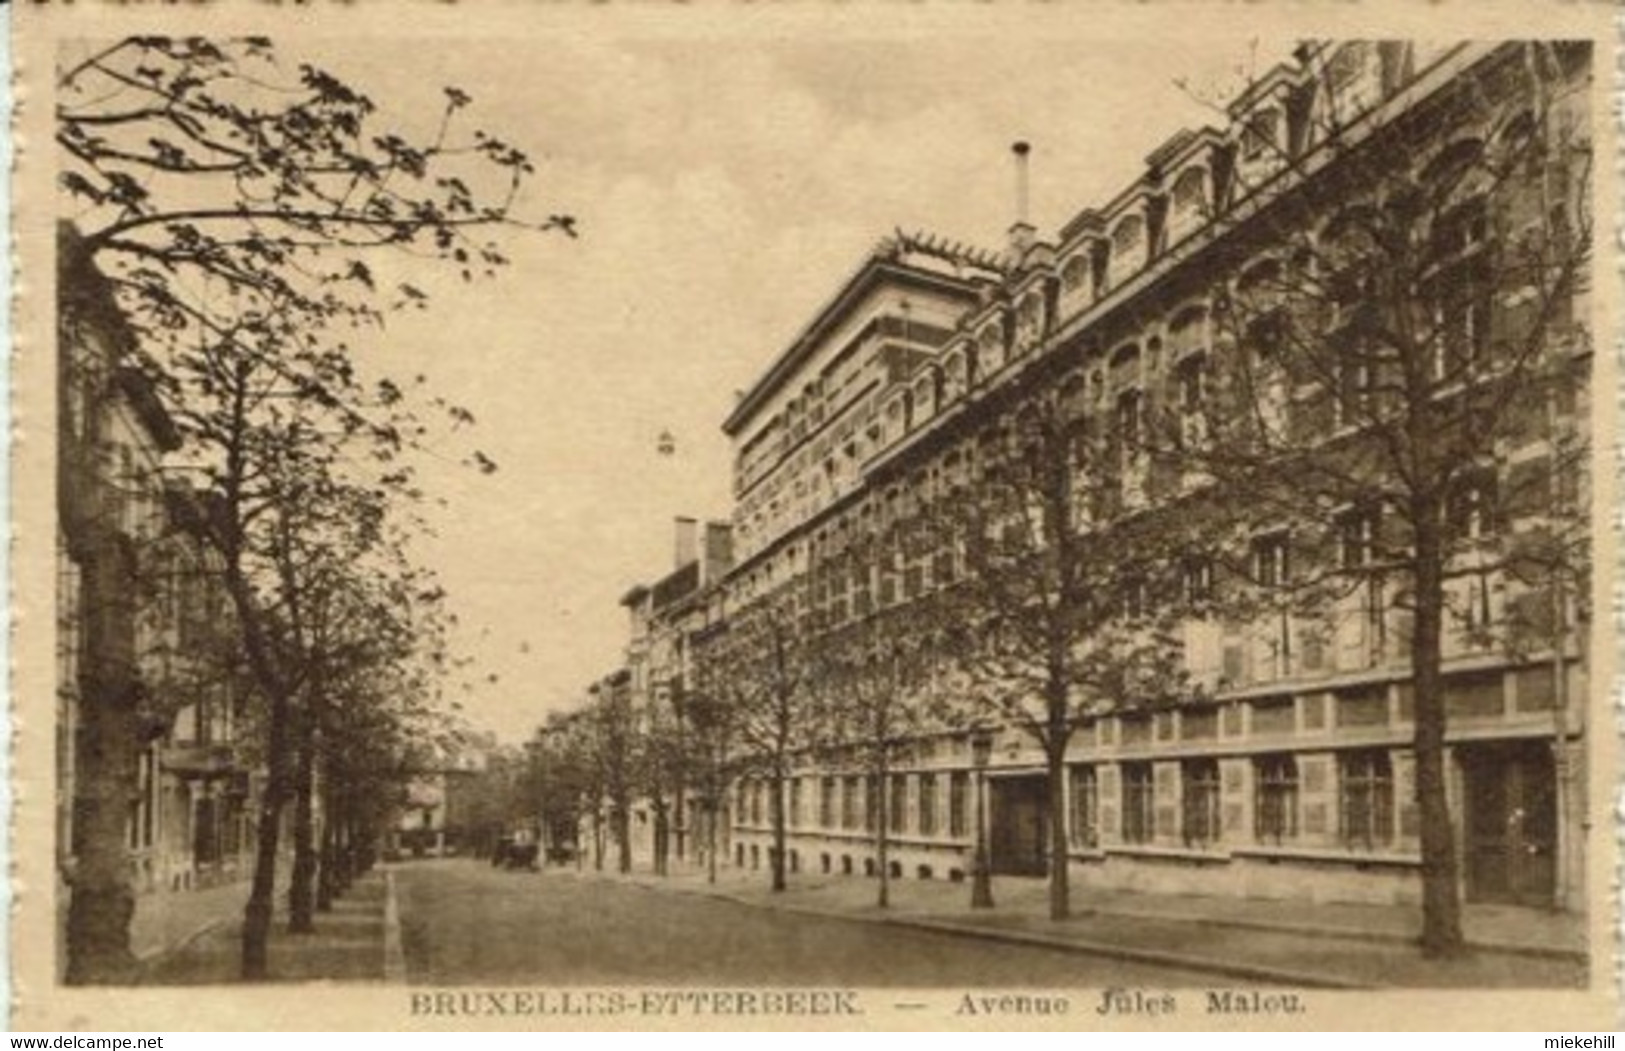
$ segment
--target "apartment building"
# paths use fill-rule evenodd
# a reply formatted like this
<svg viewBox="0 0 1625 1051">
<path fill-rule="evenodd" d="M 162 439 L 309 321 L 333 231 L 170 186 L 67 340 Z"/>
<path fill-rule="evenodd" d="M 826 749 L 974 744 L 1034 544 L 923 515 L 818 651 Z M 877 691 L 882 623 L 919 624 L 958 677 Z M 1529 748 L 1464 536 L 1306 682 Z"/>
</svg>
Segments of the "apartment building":
<svg viewBox="0 0 1625 1051">
<path fill-rule="evenodd" d="M 165 457 L 179 447 L 180 435 L 151 382 L 134 362 L 134 339 L 99 273 L 65 270 L 59 341 L 56 767 L 56 852 L 64 913 L 87 850 L 106 860 L 121 855 L 136 913 L 184 907 L 185 892 L 246 873 L 255 778 L 236 750 L 240 685 L 223 653 L 231 638 L 230 617 L 218 558 L 200 534 L 208 511 L 181 478 L 166 470 Z M 131 762 L 131 781 L 113 794 L 103 777 Z M 63 228 L 64 259 L 72 258 L 73 230 Z"/>
</svg>

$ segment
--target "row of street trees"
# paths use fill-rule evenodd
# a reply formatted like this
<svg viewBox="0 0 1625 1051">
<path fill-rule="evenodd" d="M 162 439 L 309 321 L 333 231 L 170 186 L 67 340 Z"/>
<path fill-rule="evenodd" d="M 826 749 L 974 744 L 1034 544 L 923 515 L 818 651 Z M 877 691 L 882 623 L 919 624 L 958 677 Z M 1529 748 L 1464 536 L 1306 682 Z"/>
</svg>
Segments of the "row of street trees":
<svg viewBox="0 0 1625 1051">
<path fill-rule="evenodd" d="M 500 228 L 569 229 L 566 217 L 525 224 L 514 211 L 531 163 L 517 147 L 467 125 L 468 95 L 448 88 L 440 113 L 403 115 L 428 129 L 422 138 L 382 124 L 375 101 L 328 72 L 279 57 L 269 40 L 131 37 L 64 59 L 58 73 L 56 136 L 63 213 L 71 218 L 59 240 L 59 305 L 65 343 L 91 288 L 107 288 L 126 341 L 117 370 L 140 372 L 173 420 L 196 514 L 191 530 L 207 548 L 230 607 L 224 669 L 244 681 L 242 724 L 252 728 L 249 758 L 263 769 L 253 878 L 241 943 L 243 977 L 264 977 L 281 831 L 290 812 L 294 853 L 289 929 L 302 932 L 345 883 L 389 812 L 403 779 L 441 725 L 434 705 L 450 661 L 443 590 L 412 558 L 412 538 L 424 528 L 413 453 L 436 427 L 429 407 L 454 427 L 473 422 L 467 410 L 427 397 L 425 376 L 408 383 L 387 375 L 355 345 L 376 334 L 392 311 L 427 299 L 422 289 L 384 275 L 438 267 L 469 280 L 506 262 L 494 235 Z M 67 949 L 71 982 L 119 981 L 130 975 L 129 922 L 135 905 L 124 836 L 145 724 L 166 725 L 174 699 L 139 679 L 127 654 L 114 661 L 88 660 L 81 685 L 83 726 L 98 752 L 79 777 Z M 97 568 L 120 544 L 112 519 L 88 507 L 73 523 L 85 527 L 83 606 L 92 611 L 116 608 L 125 582 Z M 488 473 L 495 465 L 475 451 L 466 462 Z M 64 383 L 111 382 L 105 377 L 64 376 Z M 104 422 L 91 418 L 87 434 L 104 434 Z"/>
</svg>

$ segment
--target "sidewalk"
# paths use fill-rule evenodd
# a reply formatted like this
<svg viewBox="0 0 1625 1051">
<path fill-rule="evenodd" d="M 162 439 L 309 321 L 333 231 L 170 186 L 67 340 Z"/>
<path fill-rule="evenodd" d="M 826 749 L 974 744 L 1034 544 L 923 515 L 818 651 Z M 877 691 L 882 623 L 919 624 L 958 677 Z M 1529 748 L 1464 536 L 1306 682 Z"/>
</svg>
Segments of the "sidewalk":
<svg viewBox="0 0 1625 1051">
<path fill-rule="evenodd" d="M 268 956 L 269 981 L 379 981 L 385 977 L 386 918 L 386 876 L 376 870 L 360 880 L 326 913 L 316 914 L 314 934 L 294 935 L 287 932 L 286 897 L 281 887 L 278 891 Z M 239 983 L 242 907 L 247 895 L 247 883 L 240 885 L 235 912 L 222 917 L 173 950 L 147 960 L 141 984 L 166 985 Z"/>
<path fill-rule="evenodd" d="M 1456 961 L 1425 961 L 1412 944 L 1420 922 L 1417 908 L 1324 904 L 1108 892 L 1073 886 L 1071 919 L 1059 922 L 1048 919 L 1047 887 L 1043 879 L 994 878 L 994 910 L 971 911 L 968 883 L 893 879 L 889 910 L 876 907 L 874 878 L 796 874 L 781 895 L 770 892 L 767 872 L 720 871 L 716 885 L 707 885 L 704 873 L 675 867 L 667 878 L 641 872 L 623 876 L 548 868 L 547 875 L 624 881 L 653 890 L 714 896 L 744 904 L 856 921 L 887 923 L 1197 970 L 1256 983 L 1345 988 L 1396 987 L 1582 987 L 1587 977 L 1583 922 L 1578 917 L 1521 909 L 1468 906 L 1465 921 L 1473 953 Z"/>
</svg>

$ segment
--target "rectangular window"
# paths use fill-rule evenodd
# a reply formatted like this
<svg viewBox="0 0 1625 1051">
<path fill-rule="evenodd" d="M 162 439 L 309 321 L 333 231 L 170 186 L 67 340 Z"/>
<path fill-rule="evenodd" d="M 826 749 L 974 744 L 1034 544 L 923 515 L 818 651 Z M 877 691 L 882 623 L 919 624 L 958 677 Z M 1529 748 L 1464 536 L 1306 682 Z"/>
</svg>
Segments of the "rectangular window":
<svg viewBox="0 0 1625 1051">
<path fill-rule="evenodd" d="M 846 830 L 856 830 L 859 824 L 860 788 L 860 780 L 856 777 L 846 777 L 843 783 L 841 827 Z"/>
<path fill-rule="evenodd" d="M 829 829 L 834 827 L 836 784 L 835 777 L 823 777 L 820 785 L 819 816 L 819 824 L 821 828 Z"/>
<path fill-rule="evenodd" d="M 1256 793 L 1255 820 L 1256 834 L 1259 841 L 1279 844 L 1295 838 L 1298 828 L 1298 810 L 1299 782 L 1295 759 L 1289 755 L 1271 755 L 1255 758 Z"/>
<path fill-rule="evenodd" d="M 1337 364 L 1338 398 L 1337 405 L 1340 425 L 1356 425 L 1365 420 L 1375 382 L 1373 352 L 1367 347 L 1352 341 L 1343 348 Z"/>
<path fill-rule="evenodd" d="M 952 838 L 963 838 L 969 834 L 970 789 L 970 775 L 963 771 L 955 771 L 950 775 L 949 790 L 949 833 Z"/>
<path fill-rule="evenodd" d="M 1252 545 L 1253 565 L 1255 581 L 1262 587 L 1271 588 L 1283 586 L 1290 580 L 1290 552 L 1287 534 L 1283 532 L 1255 538 Z"/>
<path fill-rule="evenodd" d="M 923 836 L 933 836 L 937 834 L 937 774 L 926 773 L 919 776 L 917 809 L 918 813 L 917 828 L 918 833 Z"/>
<path fill-rule="evenodd" d="M 793 827 L 799 827 L 802 821 L 803 791 L 803 779 L 798 777 L 791 780 L 790 785 L 790 799 L 788 820 L 787 824 Z"/>
<path fill-rule="evenodd" d="M 1116 436 L 1124 452 L 1125 460 L 1131 462 L 1137 457 L 1140 443 L 1139 434 L 1141 418 L 1141 391 L 1131 389 L 1124 391 L 1118 396 L 1116 408 Z"/>
<path fill-rule="evenodd" d="M 907 778 L 904 774 L 891 775 L 888 805 L 888 827 L 892 833 L 903 833 L 907 827 Z"/>
<path fill-rule="evenodd" d="M 1338 529 L 1340 562 L 1343 570 L 1356 570 L 1370 565 L 1375 561 L 1378 530 L 1378 516 L 1375 510 L 1362 509 L 1347 511 L 1339 517 L 1337 524 Z"/>
<path fill-rule="evenodd" d="M 1495 475 L 1489 470 L 1473 470 L 1461 477 L 1452 489 L 1447 499 L 1447 513 L 1449 525 L 1454 538 L 1468 541 L 1488 538 L 1497 534 L 1497 518 L 1496 511 L 1497 489 Z"/>
<path fill-rule="evenodd" d="M 864 777 L 864 794 L 865 798 L 864 815 L 864 830 L 868 832 L 874 832 L 881 816 L 879 811 L 880 805 L 880 784 L 879 779 L 873 776 Z"/>
<path fill-rule="evenodd" d="M 1204 406 L 1207 382 L 1207 362 L 1204 354 L 1195 353 L 1187 356 L 1178 363 L 1175 369 L 1180 408 L 1186 416 L 1199 416 Z"/>
<path fill-rule="evenodd" d="M 1185 760 L 1181 765 L 1182 789 L 1182 826 L 1186 846 L 1201 846 L 1217 842 L 1221 835 L 1219 764 L 1214 758 Z"/>
<path fill-rule="evenodd" d="M 1186 557 L 1182 565 L 1183 594 L 1187 604 L 1196 605 L 1212 600 L 1213 595 L 1213 561 L 1210 557 L 1199 555 Z"/>
<path fill-rule="evenodd" d="M 1123 839 L 1130 843 L 1149 843 L 1154 837 L 1155 824 L 1153 768 L 1149 762 L 1125 763 L 1122 768 L 1123 794 Z"/>
<path fill-rule="evenodd" d="M 1344 843 L 1352 848 L 1371 850 L 1391 842 L 1393 834 L 1393 804 L 1394 786 L 1390 759 L 1387 752 L 1379 750 L 1361 750 L 1343 754 L 1339 759 L 1341 831 Z"/>
<path fill-rule="evenodd" d="M 1070 841 L 1073 847 L 1084 849 L 1095 848 L 1098 844 L 1098 786 L 1095 766 L 1074 766 L 1071 770 L 1071 810 Z"/>
</svg>

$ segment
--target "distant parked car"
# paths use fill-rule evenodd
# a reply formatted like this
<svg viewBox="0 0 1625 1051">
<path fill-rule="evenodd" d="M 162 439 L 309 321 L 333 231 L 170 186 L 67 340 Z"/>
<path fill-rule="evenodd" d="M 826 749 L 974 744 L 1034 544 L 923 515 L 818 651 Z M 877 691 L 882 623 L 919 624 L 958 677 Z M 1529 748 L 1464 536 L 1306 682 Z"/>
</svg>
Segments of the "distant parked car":
<svg viewBox="0 0 1625 1051">
<path fill-rule="evenodd" d="M 499 838 L 492 853 L 492 866 L 513 869 L 525 868 L 535 870 L 538 866 L 539 846 L 535 841 L 510 835 L 506 835 Z"/>
</svg>

